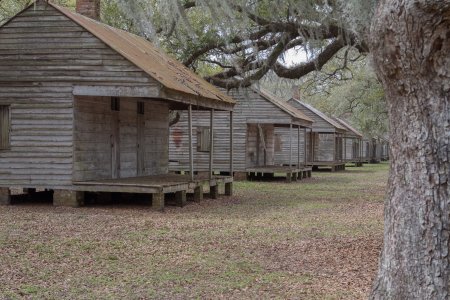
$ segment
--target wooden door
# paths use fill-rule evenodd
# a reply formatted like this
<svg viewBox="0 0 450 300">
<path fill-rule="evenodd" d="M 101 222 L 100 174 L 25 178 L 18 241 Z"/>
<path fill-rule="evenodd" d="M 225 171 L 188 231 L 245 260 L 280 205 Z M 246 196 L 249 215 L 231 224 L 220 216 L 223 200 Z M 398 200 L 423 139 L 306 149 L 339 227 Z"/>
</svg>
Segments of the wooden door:
<svg viewBox="0 0 450 300">
<path fill-rule="evenodd" d="M 139 102 L 138 103 L 137 126 L 137 176 L 141 176 L 145 175 L 145 116 L 143 107 L 143 103 Z"/>
</svg>

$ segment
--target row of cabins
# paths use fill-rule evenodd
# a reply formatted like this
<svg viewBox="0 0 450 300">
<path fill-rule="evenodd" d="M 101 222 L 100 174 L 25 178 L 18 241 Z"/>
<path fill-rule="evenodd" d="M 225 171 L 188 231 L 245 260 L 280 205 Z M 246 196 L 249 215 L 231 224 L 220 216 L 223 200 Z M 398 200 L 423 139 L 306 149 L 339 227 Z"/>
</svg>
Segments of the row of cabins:
<svg viewBox="0 0 450 300">
<path fill-rule="evenodd" d="M 385 161 L 389 160 L 389 144 L 387 138 L 383 137 L 379 137 L 377 138 L 363 139 L 363 150 L 361 158 L 362 163 L 380 163 L 381 161 Z"/>
<path fill-rule="evenodd" d="M 311 169 L 326 166 L 336 170 L 343 169 L 347 162 L 361 163 L 364 149 L 360 134 L 344 121 L 330 118 L 306 104 L 292 98 L 288 104 L 262 89 L 250 88 L 227 92 L 217 89 L 156 48 L 147 40 L 98 22 L 98 1 L 80 0 L 80 10 L 93 5 L 88 11 L 92 19 L 43 0 L 38 0 L 0 27 L 0 199 L 0 203 L 10 203 L 12 188 L 24 189 L 30 193 L 40 190 L 52 190 L 54 205 L 81 206 L 87 192 L 109 195 L 116 193 L 150 194 L 152 206 L 158 210 L 164 209 L 167 194 L 174 195 L 175 202 L 182 206 L 186 203 L 188 192 L 193 194 L 193 199 L 198 202 L 203 198 L 205 185 L 209 187 L 209 196 L 217 198 L 220 185 L 225 185 L 225 195 L 232 195 L 233 174 L 238 178 L 272 177 L 283 173 L 289 181 L 311 176 Z M 170 112 L 177 112 L 180 120 L 171 126 Z"/>
</svg>

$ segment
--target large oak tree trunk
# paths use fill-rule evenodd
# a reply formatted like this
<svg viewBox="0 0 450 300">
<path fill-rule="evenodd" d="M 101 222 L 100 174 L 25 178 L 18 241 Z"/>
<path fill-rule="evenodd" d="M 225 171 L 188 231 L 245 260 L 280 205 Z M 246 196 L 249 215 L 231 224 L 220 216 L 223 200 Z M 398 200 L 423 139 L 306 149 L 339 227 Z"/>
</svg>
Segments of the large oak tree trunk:
<svg viewBox="0 0 450 300">
<path fill-rule="evenodd" d="M 386 90 L 390 120 L 391 167 L 385 209 L 384 245 L 380 262 L 380 268 L 370 299 L 449 299 L 449 258 L 450 156 L 450 0 L 381 0 L 371 28 L 371 47 L 377 72 Z"/>
</svg>

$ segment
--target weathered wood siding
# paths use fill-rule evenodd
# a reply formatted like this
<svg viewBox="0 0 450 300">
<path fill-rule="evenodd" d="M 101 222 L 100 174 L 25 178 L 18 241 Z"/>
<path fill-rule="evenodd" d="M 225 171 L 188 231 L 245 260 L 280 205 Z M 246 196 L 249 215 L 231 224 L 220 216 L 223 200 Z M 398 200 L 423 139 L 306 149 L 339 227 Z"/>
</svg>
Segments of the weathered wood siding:
<svg viewBox="0 0 450 300">
<path fill-rule="evenodd" d="M 0 186 L 39 187 L 66 187 L 71 185 L 72 180 L 73 150 L 73 139 L 81 137 L 73 135 L 74 120 L 73 85 L 83 85 L 148 86 L 157 84 L 154 80 L 130 63 L 91 34 L 51 7 L 40 2 L 34 7 L 29 8 L 0 29 L 0 105 L 11 105 L 11 150 L 0 151 Z M 105 135 L 98 138 L 105 139 Z"/>
<path fill-rule="evenodd" d="M 144 175 L 151 175 L 164 174 L 168 173 L 169 149 L 169 108 L 167 103 L 146 102 L 145 107 L 145 116 L 144 147 Z"/>
<path fill-rule="evenodd" d="M 318 142 L 316 150 L 317 151 L 316 158 L 315 160 L 321 162 L 332 162 L 335 160 L 339 159 L 340 155 L 339 149 L 336 145 L 336 140 L 333 134 L 318 134 Z"/>
<path fill-rule="evenodd" d="M 312 128 L 313 132 L 330 133 L 332 133 L 336 131 L 334 126 L 329 123 L 321 117 L 309 109 L 302 105 L 296 101 L 293 101 L 292 98 L 289 102 L 289 104 L 290 104 L 302 112 L 313 121 Z"/>
<path fill-rule="evenodd" d="M 248 124 L 247 131 L 247 162 L 246 166 L 249 167 L 271 165 L 275 164 L 274 158 L 276 150 L 275 142 L 274 129 L 275 129 L 273 125 L 266 125 Z"/>
<path fill-rule="evenodd" d="M 112 174 L 112 151 L 114 151 L 112 146 L 111 107 L 109 97 L 77 97 L 75 100 L 74 143 L 74 152 L 73 180 L 78 181 L 83 180 L 111 178 Z"/>
<path fill-rule="evenodd" d="M 354 137 L 345 137 L 344 140 L 344 144 L 343 153 L 345 153 L 344 157 L 343 158 L 347 161 L 352 161 L 359 160 L 360 158 L 360 140 Z"/>
<path fill-rule="evenodd" d="M 293 121 L 291 116 L 272 103 L 268 101 L 255 92 L 250 89 L 245 89 L 237 91 L 233 90 L 228 94 L 237 101 L 234 111 L 233 123 L 234 129 L 234 170 L 238 172 L 244 172 L 247 167 L 253 166 L 252 160 L 247 153 L 253 153 L 251 149 L 247 151 L 247 143 L 248 139 L 247 126 L 250 121 L 261 120 L 261 123 L 267 123 L 267 120 L 276 120 L 283 123 L 288 124 Z M 188 139 L 188 119 L 186 111 L 180 111 L 181 117 L 178 123 L 171 127 L 170 150 L 170 170 L 189 170 Z M 229 171 L 229 112 L 215 112 L 214 134 L 214 169 L 218 171 Z M 197 152 L 197 143 L 196 128 L 200 126 L 209 127 L 209 112 L 193 110 L 193 134 L 194 156 L 194 169 L 200 171 L 207 171 L 209 164 L 209 152 Z M 273 138 L 269 135 L 269 142 L 272 143 Z M 271 160 L 269 153 L 269 161 Z"/>
<path fill-rule="evenodd" d="M 384 161 L 385 160 L 389 159 L 389 143 L 387 142 L 382 142 L 381 157 Z"/>
<path fill-rule="evenodd" d="M 311 164 L 315 162 L 328 162 L 333 163 L 341 161 L 344 156 L 344 140 L 339 136 L 334 137 L 334 133 L 336 133 L 336 128 L 322 117 L 296 101 L 291 100 L 289 103 L 301 111 L 311 119 L 314 121 L 312 128 L 313 134 L 312 145 L 308 147 L 308 153 L 309 151 L 308 159 Z M 347 155 L 351 157 L 351 147 L 345 150 Z"/>
<path fill-rule="evenodd" d="M 138 151 L 142 150 L 144 154 L 144 169 L 139 175 L 150 175 L 167 173 L 168 159 L 168 105 L 142 99 L 126 98 L 120 98 L 120 111 L 116 112 L 111 110 L 111 102 L 109 97 L 76 97 L 75 104 L 74 149 L 74 180 L 78 181 L 98 179 L 107 179 L 112 177 L 112 161 L 114 156 L 112 150 L 113 122 L 118 122 L 119 140 L 118 138 L 119 178 L 133 177 L 138 176 Z M 137 104 L 138 100 L 145 103 L 145 113 L 143 117 L 145 125 L 140 129 L 144 138 L 143 143 L 138 145 L 138 123 Z M 112 117 L 114 113 L 118 113 L 117 119 Z"/>
<path fill-rule="evenodd" d="M 362 142 L 361 152 L 361 156 L 363 161 L 369 161 L 370 159 L 370 143 L 369 141 L 364 139 Z"/>
<path fill-rule="evenodd" d="M 290 161 L 290 128 L 282 127 L 276 127 L 275 130 L 275 165 L 289 165 Z M 292 165 L 297 165 L 299 160 L 299 153 L 300 155 L 300 165 L 305 164 L 305 140 L 304 129 L 300 127 L 300 154 L 298 151 L 298 140 L 299 142 L 298 133 L 298 128 L 293 127 L 292 130 L 292 157 L 291 161 Z"/>
</svg>

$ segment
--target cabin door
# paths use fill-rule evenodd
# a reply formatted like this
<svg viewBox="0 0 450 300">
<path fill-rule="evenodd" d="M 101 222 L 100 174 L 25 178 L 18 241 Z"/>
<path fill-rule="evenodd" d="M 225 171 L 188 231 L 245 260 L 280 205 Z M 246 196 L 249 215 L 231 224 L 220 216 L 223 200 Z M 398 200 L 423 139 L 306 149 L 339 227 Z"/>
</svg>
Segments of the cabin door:
<svg viewBox="0 0 450 300">
<path fill-rule="evenodd" d="M 111 178 L 115 179 L 119 178 L 120 170 L 120 124 L 119 111 L 114 111 L 113 109 L 111 120 Z"/>
<path fill-rule="evenodd" d="M 274 153 L 275 149 L 274 136 L 274 127 L 270 125 L 264 125 L 258 124 L 256 129 L 257 133 L 257 145 L 256 162 L 258 166 L 266 166 L 274 164 Z"/>
<path fill-rule="evenodd" d="M 137 127 L 137 176 L 141 176 L 145 175 L 145 119 L 145 112 L 144 103 L 142 102 L 138 102 Z"/>
</svg>

